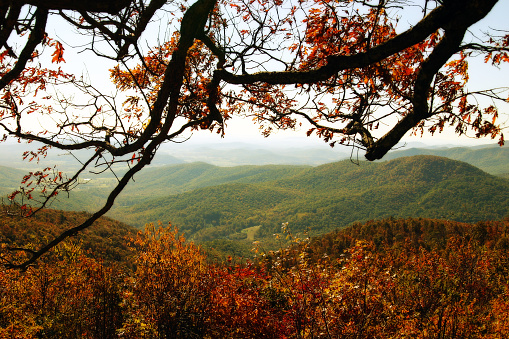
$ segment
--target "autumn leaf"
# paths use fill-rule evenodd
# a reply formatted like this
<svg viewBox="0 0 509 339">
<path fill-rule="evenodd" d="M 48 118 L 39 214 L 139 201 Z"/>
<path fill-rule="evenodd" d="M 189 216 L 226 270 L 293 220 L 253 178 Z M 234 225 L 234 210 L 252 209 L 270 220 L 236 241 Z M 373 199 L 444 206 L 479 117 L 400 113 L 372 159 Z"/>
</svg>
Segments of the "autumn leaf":
<svg viewBox="0 0 509 339">
<path fill-rule="evenodd" d="M 56 63 L 65 62 L 65 59 L 63 58 L 64 48 L 60 42 L 59 41 L 55 41 L 55 49 L 52 55 L 52 63 Z"/>
</svg>

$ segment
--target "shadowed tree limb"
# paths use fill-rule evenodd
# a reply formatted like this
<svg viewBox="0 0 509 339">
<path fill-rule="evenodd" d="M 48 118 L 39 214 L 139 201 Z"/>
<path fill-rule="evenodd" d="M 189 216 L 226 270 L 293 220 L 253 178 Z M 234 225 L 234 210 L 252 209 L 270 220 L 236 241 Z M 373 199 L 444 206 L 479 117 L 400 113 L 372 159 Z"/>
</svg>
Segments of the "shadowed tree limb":
<svg viewBox="0 0 509 339">
<path fill-rule="evenodd" d="M 91 226 L 98 219 L 110 210 L 118 196 L 133 177 L 138 172 L 150 163 L 159 145 L 167 140 L 167 136 L 175 118 L 178 105 L 178 99 L 183 82 L 186 59 L 188 50 L 193 44 L 195 39 L 202 34 L 208 17 L 215 5 L 216 0 L 200 0 L 187 10 L 182 21 L 180 38 L 177 49 L 173 55 L 165 73 L 165 79 L 159 92 L 158 98 L 154 104 L 151 113 L 151 120 L 144 133 L 146 139 L 140 138 L 136 143 L 136 149 L 140 149 L 142 144 L 155 134 L 164 109 L 167 113 L 160 133 L 143 148 L 143 154 L 136 164 L 124 175 L 109 195 L 104 206 L 81 224 L 65 231 L 39 250 L 34 251 L 25 262 L 6 264 L 10 268 L 25 270 L 42 256 L 64 240 Z"/>
</svg>

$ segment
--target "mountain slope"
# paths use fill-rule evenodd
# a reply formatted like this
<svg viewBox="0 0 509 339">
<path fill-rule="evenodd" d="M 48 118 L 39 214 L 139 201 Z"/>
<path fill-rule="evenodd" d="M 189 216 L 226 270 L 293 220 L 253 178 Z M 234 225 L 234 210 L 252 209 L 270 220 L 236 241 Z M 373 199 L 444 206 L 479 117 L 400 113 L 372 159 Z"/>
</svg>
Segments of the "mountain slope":
<svg viewBox="0 0 509 339">
<path fill-rule="evenodd" d="M 292 176 L 310 166 L 303 166 L 270 165 L 258 166 L 251 165 L 230 167 L 219 167 L 205 163 L 197 162 L 196 163 L 150 168 L 146 171 L 136 178 L 135 182 L 128 186 L 122 196 L 124 197 L 135 194 L 137 199 L 145 197 L 155 197 L 181 193 L 205 187 L 215 186 L 227 183 L 257 183 L 275 180 L 284 177 Z"/>
<path fill-rule="evenodd" d="M 418 155 L 433 155 L 445 157 L 455 160 L 463 161 L 494 175 L 500 175 L 509 174 L 509 147 L 505 146 L 501 147 L 497 145 L 470 147 L 431 148 L 413 148 L 391 152 L 384 157 L 385 160 L 391 160 L 397 158 Z"/>
<path fill-rule="evenodd" d="M 24 171 L 4 166 L 0 166 L 0 191 L 2 194 L 11 192 L 20 186 L 20 183 L 23 177 L 27 173 Z"/>
<path fill-rule="evenodd" d="M 220 185 L 226 183 L 257 183 L 269 181 L 284 177 L 292 176 L 310 166 L 292 166 L 280 165 L 220 167 L 204 163 L 191 163 L 149 168 L 135 177 L 134 181 L 130 183 L 120 195 L 113 208 L 131 206 L 149 200 L 195 190 L 200 188 Z M 78 186 L 78 188 L 71 192 L 71 199 L 62 199 L 53 204 L 51 208 L 67 210 L 79 210 L 94 211 L 105 201 L 106 197 L 116 183 L 115 179 L 98 178 L 90 180 L 87 184 Z"/>
<path fill-rule="evenodd" d="M 272 181 L 253 184 L 236 183 L 204 188 L 194 191 L 155 200 L 115 211 L 112 216 L 138 227 L 144 223 L 160 220 L 164 222 L 171 221 L 195 240 L 206 240 L 238 234 L 244 228 L 261 225 L 258 236 L 267 237 L 279 231 L 281 223 L 289 222 L 293 230 L 308 230 L 317 234 L 358 221 L 388 217 L 417 217 L 446 218 L 457 221 L 474 222 L 479 220 L 500 219 L 507 215 L 509 210 L 509 184 L 507 180 L 495 177 L 465 163 L 434 156 L 416 156 L 379 163 L 361 163 L 357 166 L 348 161 L 329 164 L 303 170 L 293 176 Z"/>
<path fill-rule="evenodd" d="M 244 228 L 255 226 L 272 211 L 277 209 L 284 201 L 292 201 L 300 191 L 289 189 L 273 187 L 262 184 L 254 184 L 234 183 L 208 187 L 180 194 L 152 200 L 126 208 L 120 208 L 112 211 L 111 216 L 135 226 L 140 227 L 149 222 L 161 221 L 166 222 L 170 221 L 186 233 L 186 237 L 191 240 L 199 239 L 201 241 L 227 237 L 228 235 L 240 232 Z"/>
<path fill-rule="evenodd" d="M 65 230 L 76 226 L 91 215 L 83 212 L 74 212 L 54 210 L 48 209 L 42 210 L 30 217 L 21 217 L 15 213 L 4 213 L 5 206 L 1 211 L 3 216 L 0 219 L 0 248 L 4 244 L 11 246 L 32 246 L 37 248 L 45 244 Z M 108 261 L 126 261 L 131 254 L 127 246 L 127 242 L 126 237 L 133 236 L 137 233 L 135 229 L 118 221 L 107 218 L 100 218 L 93 225 L 77 235 L 67 240 L 80 245 L 83 251 L 88 255 Z"/>
</svg>

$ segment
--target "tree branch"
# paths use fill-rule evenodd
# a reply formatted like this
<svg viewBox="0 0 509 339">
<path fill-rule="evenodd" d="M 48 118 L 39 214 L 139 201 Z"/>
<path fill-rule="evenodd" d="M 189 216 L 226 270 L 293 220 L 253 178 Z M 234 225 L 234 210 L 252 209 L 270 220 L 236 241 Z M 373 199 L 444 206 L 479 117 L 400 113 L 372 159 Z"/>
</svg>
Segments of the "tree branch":
<svg viewBox="0 0 509 339">
<path fill-rule="evenodd" d="M 300 84 L 324 81 L 341 71 L 348 69 L 361 68 L 377 63 L 390 56 L 414 45 L 422 41 L 431 34 L 441 28 L 447 27 L 454 18 L 466 18 L 466 20 L 476 22 L 485 16 L 496 4 L 496 0 L 477 1 L 473 0 L 463 1 L 453 0 L 444 5 L 438 7 L 413 27 L 389 40 L 364 52 L 351 55 L 332 55 L 327 58 L 327 64 L 316 69 L 301 71 L 263 72 L 236 75 L 225 70 L 219 71 L 222 80 L 231 84 L 252 84 L 260 82 L 271 84 Z"/>
<path fill-rule="evenodd" d="M 43 41 L 48 15 L 48 10 L 44 9 L 38 8 L 35 13 L 36 22 L 31 32 L 30 36 L 17 61 L 14 67 L 8 72 L 0 79 L 0 89 L 2 89 L 12 81 L 18 77 L 24 69 L 28 61 L 32 56 L 32 54 L 37 46 L 39 44 Z"/>
</svg>

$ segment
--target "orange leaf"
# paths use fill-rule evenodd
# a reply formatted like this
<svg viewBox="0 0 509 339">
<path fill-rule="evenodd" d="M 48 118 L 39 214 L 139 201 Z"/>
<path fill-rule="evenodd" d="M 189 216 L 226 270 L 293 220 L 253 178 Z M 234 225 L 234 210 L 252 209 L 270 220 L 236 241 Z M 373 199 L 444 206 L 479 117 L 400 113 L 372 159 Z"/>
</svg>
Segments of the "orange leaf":
<svg viewBox="0 0 509 339">
<path fill-rule="evenodd" d="M 52 55 L 53 56 L 52 61 L 52 63 L 56 63 L 65 62 L 64 58 L 63 57 L 63 53 L 64 49 L 61 43 L 57 41 L 55 43 L 55 50 Z"/>
</svg>

